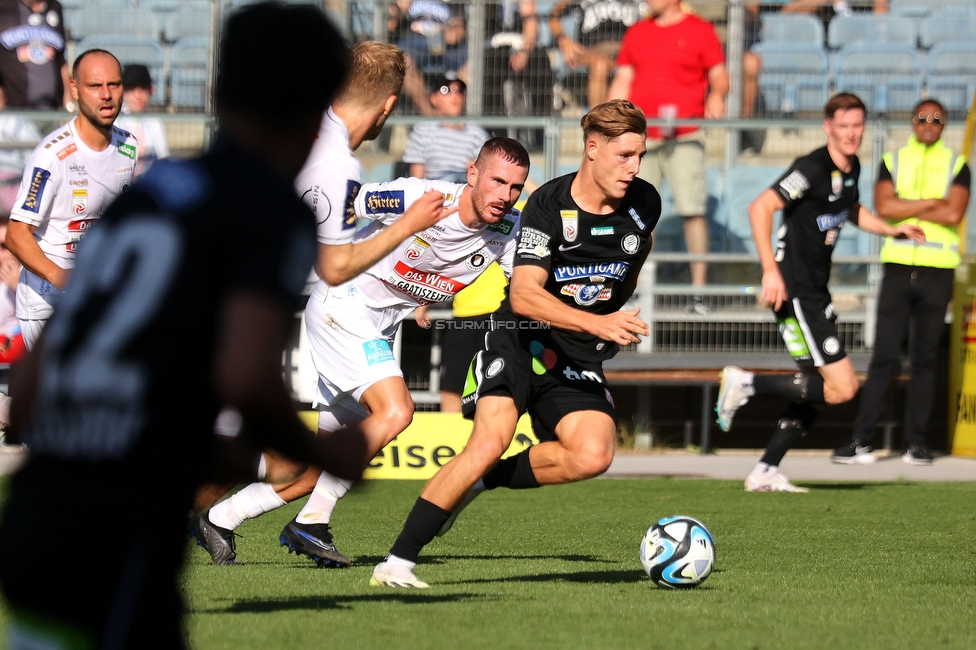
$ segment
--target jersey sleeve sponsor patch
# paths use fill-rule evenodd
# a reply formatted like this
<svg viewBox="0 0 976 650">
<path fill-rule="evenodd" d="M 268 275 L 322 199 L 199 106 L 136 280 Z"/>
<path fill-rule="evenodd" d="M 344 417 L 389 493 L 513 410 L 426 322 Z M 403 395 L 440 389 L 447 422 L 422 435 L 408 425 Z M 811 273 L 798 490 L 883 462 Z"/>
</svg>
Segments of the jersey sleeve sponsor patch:
<svg viewBox="0 0 976 650">
<path fill-rule="evenodd" d="M 35 213 L 39 213 L 41 203 L 45 187 L 50 177 L 50 172 L 44 169 L 35 167 L 31 174 L 30 186 L 25 200 L 21 209 Z"/>
<path fill-rule="evenodd" d="M 125 143 L 118 143 L 118 152 L 123 155 L 135 161 L 136 155 L 136 147 L 132 145 Z"/>
<path fill-rule="evenodd" d="M 850 212 L 849 210 L 844 210 L 838 213 L 822 215 L 818 216 L 816 220 L 820 231 L 825 232 L 829 230 L 841 227 L 848 219 Z"/>
<path fill-rule="evenodd" d="M 796 200 L 802 197 L 805 191 L 810 188 L 810 182 L 800 170 L 794 170 L 779 182 L 779 191 L 785 197 L 791 200 Z"/>
<path fill-rule="evenodd" d="M 367 363 L 370 366 L 380 363 L 395 360 L 392 350 L 388 341 L 381 339 L 376 339 L 362 343 Z"/>
<path fill-rule="evenodd" d="M 520 231 L 518 247 L 516 253 L 521 257 L 533 259 L 541 259 L 550 256 L 550 235 L 534 228 L 523 226 Z"/>
<path fill-rule="evenodd" d="M 342 227 L 343 230 L 354 229 L 356 225 L 357 218 L 355 208 L 356 199 L 359 193 L 362 184 L 351 179 L 347 181 L 347 188 L 344 209 L 344 215 Z"/>
<path fill-rule="evenodd" d="M 57 152 L 56 157 L 57 155 L 58 160 L 63 160 L 69 156 L 77 151 L 77 147 L 75 143 L 71 143 L 66 147 Z"/>
<path fill-rule="evenodd" d="M 405 194 L 403 190 L 383 190 L 379 191 L 368 191 L 364 200 L 365 211 L 367 215 L 393 214 L 403 214 L 405 211 Z"/>
</svg>

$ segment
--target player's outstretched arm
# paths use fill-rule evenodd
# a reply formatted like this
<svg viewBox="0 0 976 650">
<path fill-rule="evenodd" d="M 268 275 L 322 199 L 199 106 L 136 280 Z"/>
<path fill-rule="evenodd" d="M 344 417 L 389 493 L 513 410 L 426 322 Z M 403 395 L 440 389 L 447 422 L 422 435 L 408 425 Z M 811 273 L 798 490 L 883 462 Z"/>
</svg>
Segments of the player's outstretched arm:
<svg viewBox="0 0 976 650">
<path fill-rule="evenodd" d="M 774 190 L 766 189 L 748 208 L 751 230 L 762 270 L 762 287 L 758 301 L 760 305 L 770 305 L 777 311 L 788 298 L 785 283 L 780 272 L 771 241 L 775 211 L 784 208 L 784 202 Z"/>
<path fill-rule="evenodd" d="M 63 269 L 53 262 L 43 253 L 33 235 L 36 227 L 20 221 L 10 220 L 6 234 L 5 243 L 12 254 L 30 271 L 36 275 L 52 283 L 57 289 L 65 290 L 70 274 L 69 270 Z"/>
<path fill-rule="evenodd" d="M 286 344 L 291 315 L 274 299 L 256 292 L 241 292 L 226 299 L 221 316 L 217 353 L 214 363 L 214 378 L 218 394 L 224 404 L 240 411 L 244 420 L 244 430 L 255 450 L 270 447 L 297 461 L 315 464 L 337 477 L 355 481 L 361 476 L 366 445 L 362 436 L 346 436 L 346 446 L 338 453 L 326 453 L 324 444 L 298 418 L 281 376 L 281 354 Z"/>
<path fill-rule="evenodd" d="M 920 243 L 925 241 L 924 231 L 917 225 L 913 224 L 900 224 L 896 226 L 891 225 L 886 221 L 876 216 L 863 206 L 859 206 L 857 220 L 857 224 L 859 228 L 865 231 L 884 236 L 889 236 L 904 239 L 913 239 Z"/>
<path fill-rule="evenodd" d="M 364 241 L 351 244 L 339 245 L 320 244 L 316 270 L 320 278 L 330 285 L 338 285 L 355 277 L 372 266 L 396 248 L 399 244 L 412 235 L 429 227 L 457 211 L 457 207 L 444 207 L 444 194 L 430 189 L 412 204 L 400 219 L 378 232 L 376 236 Z"/>
<path fill-rule="evenodd" d="M 624 345 L 640 342 L 638 335 L 648 335 L 649 331 L 646 323 L 637 317 L 639 309 L 631 311 L 620 311 L 605 315 L 598 315 L 569 307 L 547 292 L 544 288 L 548 273 L 544 268 L 528 265 L 515 267 L 512 278 L 510 295 L 513 312 L 525 318 L 547 323 L 552 327 L 569 331 L 589 333 L 602 339 Z"/>
</svg>

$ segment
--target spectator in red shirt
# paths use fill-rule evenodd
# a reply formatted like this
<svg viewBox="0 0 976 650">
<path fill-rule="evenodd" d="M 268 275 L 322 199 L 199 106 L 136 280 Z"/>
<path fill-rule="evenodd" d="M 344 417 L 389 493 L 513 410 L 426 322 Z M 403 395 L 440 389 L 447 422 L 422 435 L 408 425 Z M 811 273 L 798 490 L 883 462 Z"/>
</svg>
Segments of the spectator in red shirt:
<svg viewBox="0 0 976 650">
<path fill-rule="evenodd" d="M 725 99 L 730 86 L 722 48 L 713 28 L 709 23 L 680 9 L 680 0 L 649 0 L 650 17 L 631 26 L 624 36 L 609 94 L 610 99 L 628 99 L 643 110 L 647 118 L 722 118 L 725 113 Z M 708 249 L 708 230 L 704 215 L 707 200 L 703 135 L 699 127 L 688 126 L 679 128 L 648 127 L 647 153 L 641 165 L 640 177 L 659 187 L 663 178 L 667 180 L 673 192 L 675 212 L 683 218 L 686 246 L 690 253 L 705 253 Z M 691 266 L 692 283 L 696 288 L 705 284 L 707 269 L 705 262 L 693 262 Z M 708 310 L 701 297 L 697 295 L 689 309 L 706 315 Z"/>
</svg>

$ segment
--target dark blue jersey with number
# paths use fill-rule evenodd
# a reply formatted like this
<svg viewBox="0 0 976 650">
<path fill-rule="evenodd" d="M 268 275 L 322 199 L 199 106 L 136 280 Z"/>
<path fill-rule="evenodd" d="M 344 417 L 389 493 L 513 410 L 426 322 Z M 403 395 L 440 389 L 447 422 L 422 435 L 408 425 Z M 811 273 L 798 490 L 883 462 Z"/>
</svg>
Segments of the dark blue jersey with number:
<svg viewBox="0 0 976 650">
<path fill-rule="evenodd" d="M 187 481 L 199 480 L 208 468 L 214 421 L 220 405 L 212 377 L 221 313 L 229 296 L 243 293 L 264 295 L 279 304 L 284 315 L 295 310 L 315 256 L 315 219 L 287 181 L 264 163 L 228 141 L 219 140 L 208 154 L 189 161 L 165 160 L 158 162 L 131 190 L 119 196 L 81 244 L 68 290 L 46 329 L 36 409 L 26 433 L 33 462 L 42 459 L 88 462 L 136 461 L 147 477 L 181 471 Z"/>
<path fill-rule="evenodd" d="M 563 303 L 576 309 L 602 315 L 618 311 L 633 292 L 640 269 L 651 245 L 651 234 L 661 215 L 661 197 L 651 184 L 635 177 L 615 212 L 603 215 L 592 214 L 579 207 L 571 195 L 571 186 L 576 173 L 550 180 L 530 197 L 523 211 L 514 266 L 530 265 L 544 268 L 548 273 L 545 290 Z M 547 333 L 520 327 L 520 331 L 531 332 L 536 338 L 544 333 L 574 360 L 584 364 L 598 364 L 615 355 L 618 345 L 590 334 L 553 329 Z M 507 297 L 497 314 L 497 321 L 516 320 Z"/>
</svg>

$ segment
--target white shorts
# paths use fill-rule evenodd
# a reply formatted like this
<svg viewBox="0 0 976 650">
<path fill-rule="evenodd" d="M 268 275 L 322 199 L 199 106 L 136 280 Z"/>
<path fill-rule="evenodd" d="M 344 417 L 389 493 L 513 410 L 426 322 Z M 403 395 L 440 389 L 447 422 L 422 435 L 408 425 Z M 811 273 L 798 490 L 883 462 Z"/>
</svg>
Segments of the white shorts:
<svg viewBox="0 0 976 650">
<path fill-rule="evenodd" d="M 402 372 L 393 354 L 393 338 L 399 323 L 386 332 L 382 331 L 376 323 L 380 316 L 364 304 L 364 298 L 352 283 L 348 283 L 337 287 L 329 287 L 327 292 L 315 291 L 309 299 L 305 314 L 305 323 L 313 363 L 318 374 L 318 402 L 330 406 L 346 393 L 357 403 L 365 390 L 380 380 L 390 377 L 402 377 Z"/>
<path fill-rule="evenodd" d="M 47 322 L 46 318 L 45 320 L 19 320 L 22 338 L 28 351 L 32 349 L 44 328 Z"/>
<path fill-rule="evenodd" d="M 56 305 L 64 294 L 62 290 L 56 288 L 49 282 L 30 272 L 26 268 L 22 270 L 16 292 L 16 317 L 22 321 L 36 320 L 45 321 L 50 318 Z"/>
</svg>

